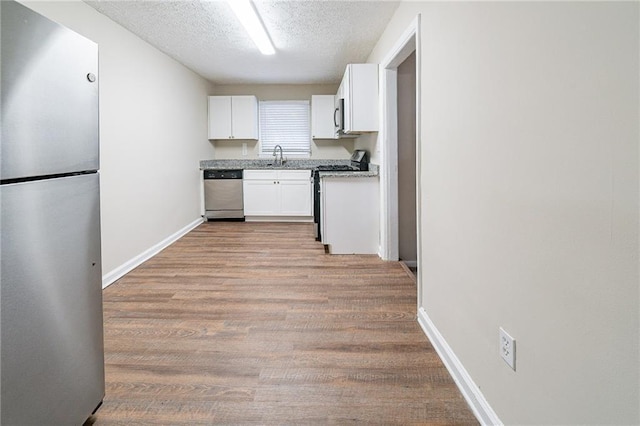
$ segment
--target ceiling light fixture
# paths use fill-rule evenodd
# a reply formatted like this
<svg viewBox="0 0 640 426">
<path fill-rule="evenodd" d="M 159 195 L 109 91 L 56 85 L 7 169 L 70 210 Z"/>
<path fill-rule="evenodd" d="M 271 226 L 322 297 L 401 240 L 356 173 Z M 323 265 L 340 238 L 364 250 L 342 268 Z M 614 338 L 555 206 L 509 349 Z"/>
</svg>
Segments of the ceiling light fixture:
<svg viewBox="0 0 640 426">
<path fill-rule="evenodd" d="M 227 2 L 247 31 L 262 54 L 267 55 L 275 54 L 275 49 L 263 24 L 251 0 L 227 0 Z"/>
</svg>

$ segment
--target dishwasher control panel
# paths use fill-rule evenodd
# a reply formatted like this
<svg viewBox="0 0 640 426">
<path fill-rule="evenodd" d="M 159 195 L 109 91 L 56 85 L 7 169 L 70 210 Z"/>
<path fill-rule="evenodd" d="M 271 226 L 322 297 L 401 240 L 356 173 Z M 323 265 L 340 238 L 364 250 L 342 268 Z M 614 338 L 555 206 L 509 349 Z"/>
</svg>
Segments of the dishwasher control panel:
<svg viewBox="0 0 640 426">
<path fill-rule="evenodd" d="M 243 170 L 204 170 L 204 179 L 243 179 Z"/>
</svg>

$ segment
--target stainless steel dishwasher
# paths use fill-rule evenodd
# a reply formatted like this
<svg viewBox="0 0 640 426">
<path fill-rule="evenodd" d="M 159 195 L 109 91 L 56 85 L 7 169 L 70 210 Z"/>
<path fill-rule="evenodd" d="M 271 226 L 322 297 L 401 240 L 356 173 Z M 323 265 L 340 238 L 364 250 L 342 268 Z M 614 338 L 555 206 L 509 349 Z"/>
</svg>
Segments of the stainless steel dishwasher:
<svg viewBox="0 0 640 426">
<path fill-rule="evenodd" d="M 218 219 L 227 219 L 244 220 L 243 199 L 243 170 L 204 170 L 204 184 L 205 220 Z"/>
</svg>

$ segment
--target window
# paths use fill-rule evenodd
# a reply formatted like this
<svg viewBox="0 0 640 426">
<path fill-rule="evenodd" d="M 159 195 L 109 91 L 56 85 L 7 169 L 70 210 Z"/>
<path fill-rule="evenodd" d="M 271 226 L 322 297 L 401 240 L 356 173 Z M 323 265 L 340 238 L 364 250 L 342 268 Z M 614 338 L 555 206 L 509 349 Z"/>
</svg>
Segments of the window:
<svg viewBox="0 0 640 426">
<path fill-rule="evenodd" d="M 259 109 L 260 117 L 260 130 L 261 156 L 271 156 L 276 145 L 282 145 L 284 155 L 296 157 L 309 157 L 311 149 L 310 126 L 310 112 L 309 101 L 260 101 Z"/>
</svg>

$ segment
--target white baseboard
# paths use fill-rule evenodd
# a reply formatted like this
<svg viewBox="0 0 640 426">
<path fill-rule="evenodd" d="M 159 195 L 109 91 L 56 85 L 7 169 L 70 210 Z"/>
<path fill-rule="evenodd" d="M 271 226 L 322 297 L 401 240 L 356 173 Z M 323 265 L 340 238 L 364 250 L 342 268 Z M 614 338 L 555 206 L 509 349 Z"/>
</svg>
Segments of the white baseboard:
<svg viewBox="0 0 640 426">
<path fill-rule="evenodd" d="M 483 425 L 504 425 L 490 406 L 477 386 L 462 364 L 428 316 L 424 308 L 420 308 L 418 314 L 418 322 L 429 339 L 451 375 L 462 394 L 471 408 L 478 421 Z"/>
<path fill-rule="evenodd" d="M 278 222 L 301 223 L 313 223 L 313 217 L 301 216 L 245 216 L 245 222 Z"/>
<path fill-rule="evenodd" d="M 166 238 L 142 253 L 121 265 L 103 276 L 102 281 L 102 288 L 105 288 L 138 266 L 151 258 L 196 227 L 202 223 L 203 223 L 203 218 L 199 218 Z"/>
<path fill-rule="evenodd" d="M 417 266 L 417 261 L 415 260 L 400 260 L 408 267 L 412 267 L 416 268 Z"/>
</svg>

